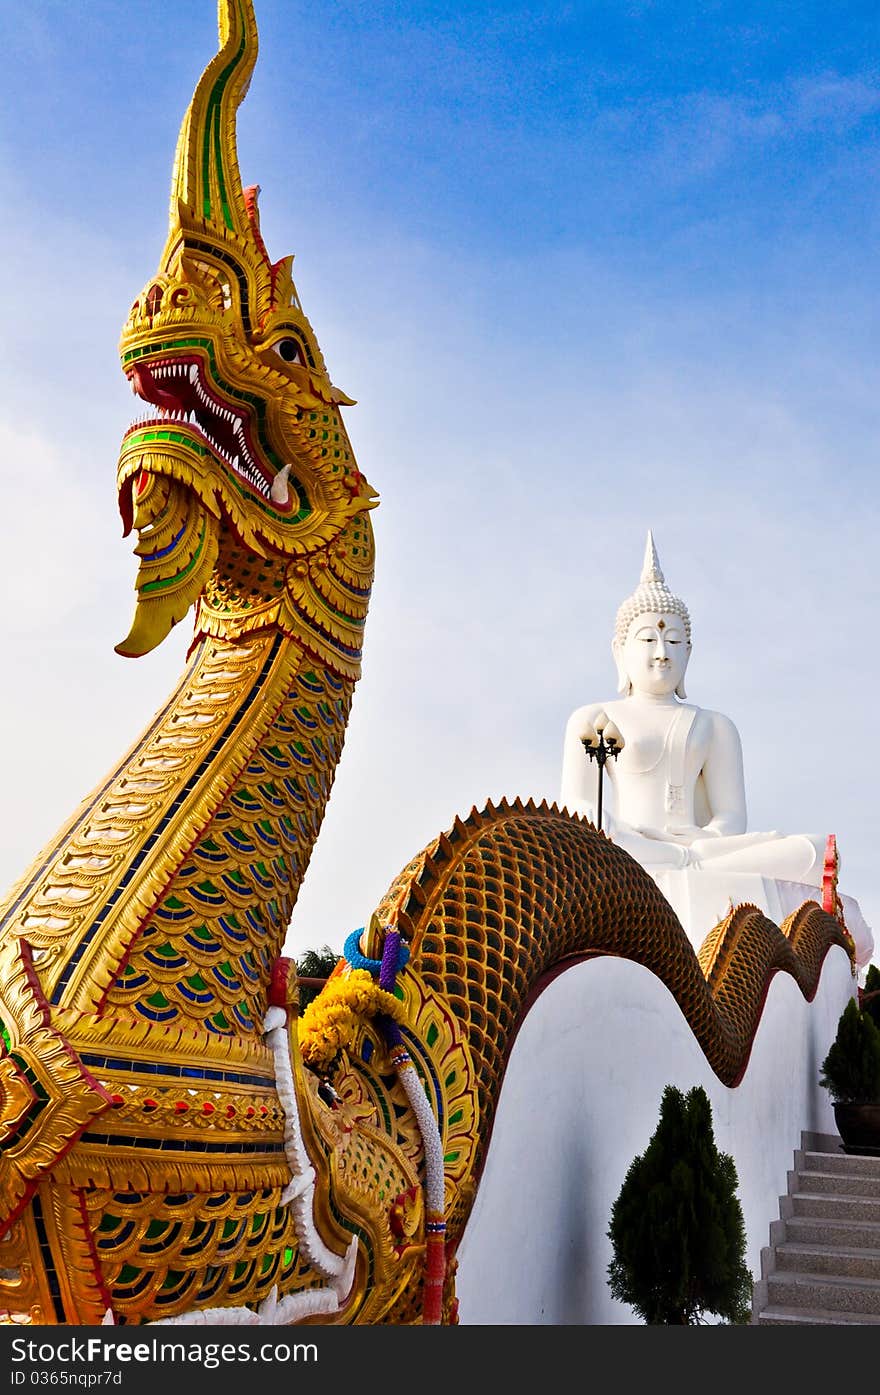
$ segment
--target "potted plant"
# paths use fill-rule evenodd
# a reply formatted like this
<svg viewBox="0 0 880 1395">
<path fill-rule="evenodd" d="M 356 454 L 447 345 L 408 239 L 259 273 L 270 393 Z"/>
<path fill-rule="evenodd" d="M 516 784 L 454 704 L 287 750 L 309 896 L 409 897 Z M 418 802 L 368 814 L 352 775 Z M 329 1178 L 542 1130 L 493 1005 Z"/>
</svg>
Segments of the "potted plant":
<svg viewBox="0 0 880 1395">
<path fill-rule="evenodd" d="M 608 1287 L 615 1298 L 629 1304 L 647 1325 L 688 1325 L 701 1323 L 704 1313 L 711 1313 L 731 1324 L 747 1323 L 751 1312 L 752 1276 L 745 1261 L 746 1235 L 741 1206 L 737 1196 L 738 1177 L 732 1156 L 718 1151 L 714 1138 L 710 1102 L 704 1089 L 696 1085 L 685 1094 L 669 1084 L 663 1091 L 659 1123 L 643 1155 L 637 1156 L 630 1165 L 612 1212 L 609 1233 L 614 1255 L 608 1267 Z"/>
<path fill-rule="evenodd" d="M 820 1085 L 828 1090 L 832 1100 L 835 1120 L 845 1152 L 880 1155 L 880 1031 L 868 1009 L 862 1009 L 854 997 L 848 1002 L 839 1019 L 836 1036 L 821 1067 Z"/>
</svg>

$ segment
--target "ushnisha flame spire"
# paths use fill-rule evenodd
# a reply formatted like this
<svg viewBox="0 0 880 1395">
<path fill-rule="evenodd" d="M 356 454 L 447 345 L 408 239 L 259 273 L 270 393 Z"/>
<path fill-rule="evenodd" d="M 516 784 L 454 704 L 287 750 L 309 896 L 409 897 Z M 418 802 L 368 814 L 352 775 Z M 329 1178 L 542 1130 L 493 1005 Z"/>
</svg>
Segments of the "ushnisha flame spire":
<svg viewBox="0 0 880 1395">
<path fill-rule="evenodd" d="M 641 585 L 653 582 L 665 584 L 663 575 L 653 537 L 652 530 L 648 529 L 645 551 L 640 581 Z"/>
<path fill-rule="evenodd" d="M 614 640 L 619 647 L 625 643 L 629 629 L 634 619 L 641 614 L 651 612 L 674 614 L 680 617 L 684 624 L 688 644 L 691 640 L 691 627 L 688 609 L 683 600 L 673 594 L 666 583 L 661 567 L 652 531 L 648 529 L 643 564 L 639 584 L 634 592 L 622 603 L 617 611 Z"/>
</svg>

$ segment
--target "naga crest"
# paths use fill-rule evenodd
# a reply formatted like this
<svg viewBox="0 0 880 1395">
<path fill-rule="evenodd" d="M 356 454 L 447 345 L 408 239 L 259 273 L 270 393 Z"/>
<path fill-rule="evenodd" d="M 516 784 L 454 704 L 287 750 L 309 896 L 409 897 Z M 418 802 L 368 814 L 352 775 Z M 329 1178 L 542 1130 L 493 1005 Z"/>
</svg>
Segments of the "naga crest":
<svg viewBox="0 0 880 1395">
<path fill-rule="evenodd" d="M 259 47 L 252 0 L 218 0 L 219 51 L 204 71 L 181 126 L 172 179 L 169 232 L 159 269 L 132 306 L 120 340 L 121 363 L 135 393 L 151 405 L 149 415 L 133 424 L 123 439 L 116 475 L 125 534 L 137 532 L 137 606 L 130 633 L 116 650 L 127 657 L 148 653 L 197 602 L 196 633 L 236 636 L 269 625 L 312 638 L 318 653 L 355 677 L 372 574 L 372 536 L 367 512 L 378 500 L 357 469 L 339 408 L 353 401 L 332 385 L 311 326 L 303 313 L 292 276 L 292 255 L 272 263 L 260 235 L 257 188 L 242 187 L 236 145 L 236 112 L 247 91 Z"/>
</svg>

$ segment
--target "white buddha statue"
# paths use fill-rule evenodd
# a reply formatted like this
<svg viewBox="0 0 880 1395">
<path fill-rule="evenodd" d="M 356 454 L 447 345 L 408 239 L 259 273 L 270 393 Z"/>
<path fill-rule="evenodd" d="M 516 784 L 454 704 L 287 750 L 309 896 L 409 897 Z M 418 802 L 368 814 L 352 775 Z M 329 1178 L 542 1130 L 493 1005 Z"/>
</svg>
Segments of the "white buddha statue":
<svg viewBox="0 0 880 1395">
<path fill-rule="evenodd" d="M 604 775 L 612 808 L 601 819 L 605 832 L 648 870 L 669 899 L 696 945 L 731 906 L 746 901 L 759 905 L 776 922 L 808 899 L 821 900 L 826 842 L 825 835 L 748 832 L 741 741 L 730 718 L 687 702 L 684 681 L 691 650 L 691 625 L 687 607 L 666 585 L 650 531 L 640 583 L 618 610 L 612 649 L 618 672 L 620 698 L 586 705 L 573 712 L 566 726 L 560 803 L 596 823 L 598 766 L 587 758 L 583 741 L 600 731 L 619 737 L 620 753 L 605 764 Z M 856 940 L 859 963 L 869 960 L 874 942 L 855 902 L 843 897 L 847 926 Z"/>
</svg>

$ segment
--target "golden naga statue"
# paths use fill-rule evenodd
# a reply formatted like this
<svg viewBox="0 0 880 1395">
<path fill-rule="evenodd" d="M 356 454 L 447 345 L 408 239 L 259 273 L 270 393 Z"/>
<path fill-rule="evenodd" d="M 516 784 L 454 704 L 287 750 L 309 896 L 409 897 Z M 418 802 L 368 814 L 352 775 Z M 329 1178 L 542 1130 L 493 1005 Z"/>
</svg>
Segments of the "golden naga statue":
<svg viewBox="0 0 880 1395">
<path fill-rule="evenodd" d="M 3 1322 L 65 1324 L 189 1322 L 403 1324 L 455 1322 L 455 1256 L 478 1184 L 510 1046 L 528 1002 L 560 965 L 607 952 L 643 963 L 668 985 L 719 1079 L 733 1085 L 745 1069 L 769 977 L 783 969 L 812 997 L 827 949 L 851 943 L 841 921 L 809 902 L 779 930 L 752 907 L 740 907 L 709 935 L 698 956 L 650 875 L 584 819 L 529 802 L 475 810 L 406 866 L 317 999 L 298 1018 L 296 971 L 280 951 L 340 757 L 360 655 L 374 559 L 369 512 L 377 499 L 356 466 L 332 383 L 291 278 L 291 258 L 270 262 L 260 234 L 256 190 L 241 187 L 234 122 L 258 53 L 252 0 L 219 0 L 219 51 L 201 77 L 181 129 L 173 173 L 169 236 L 158 270 L 133 305 L 121 337 L 122 367 L 149 413 L 124 436 L 118 467 L 119 504 L 138 558 L 136 615 L 121 654 L 146 654 L 195 606 L 194 638 L 182 680 L 153 721 L 14 886 L 3 905 L 0 941 L 0 1308 Z"/>
</svg>

